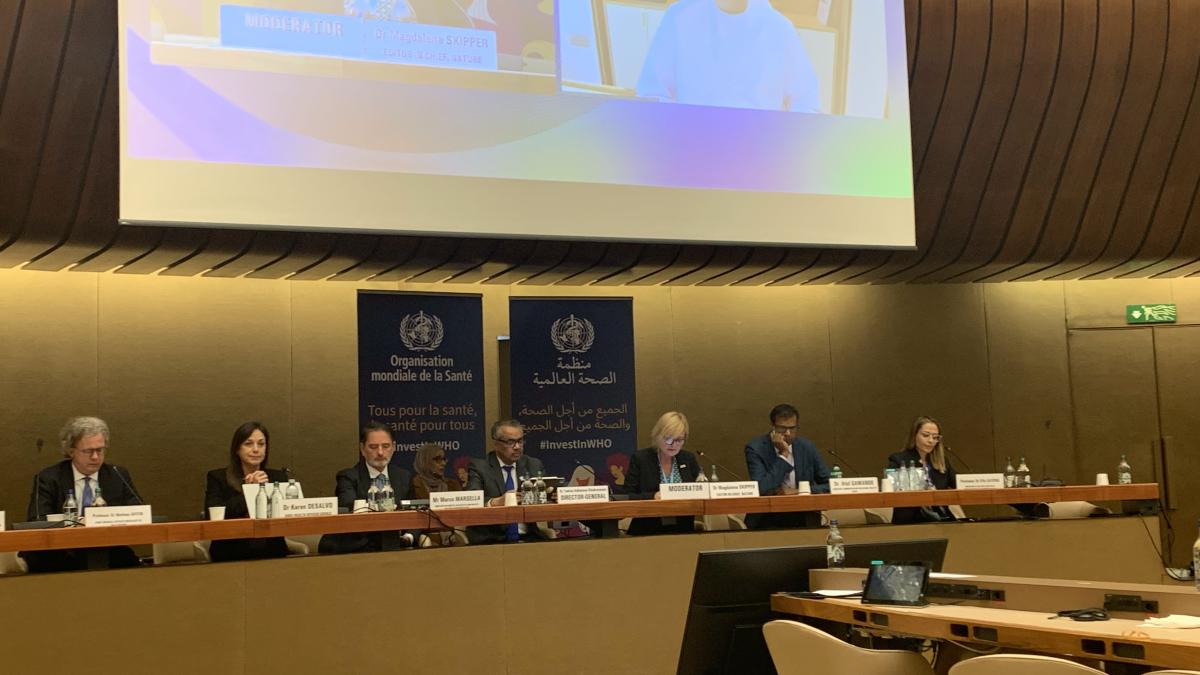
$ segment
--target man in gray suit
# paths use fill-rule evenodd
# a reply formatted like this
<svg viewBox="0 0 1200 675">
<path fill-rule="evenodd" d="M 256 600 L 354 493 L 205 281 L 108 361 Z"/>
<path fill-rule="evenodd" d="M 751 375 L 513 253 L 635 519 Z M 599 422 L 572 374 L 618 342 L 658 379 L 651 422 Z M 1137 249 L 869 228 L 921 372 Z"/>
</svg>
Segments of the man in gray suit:
<svg viewBox="0 0 1200 675">
<path fill-rule="evenodd" d="M 472 459 L 468 469 L 468 483 L 465 490 L 483 490 L 486 506 L 503 506 L 505 493 L 510 491 L 517 492 L 518 501 L 521 496 L 519 492 L 522 476 L 535 476 L 544 470 L 541 461 L 524 454 L 525 433 L 523 425 L 519 421 L 510 419 L 496 422 L 491 426 L 492 451 L 483 459 Z M 474 526 L 466 528 L 471 544 L 484 543 L 514 542 L 524 538 L 541 538 L 536 524 L 511 523 L 506 525 Z"/>
</svg>

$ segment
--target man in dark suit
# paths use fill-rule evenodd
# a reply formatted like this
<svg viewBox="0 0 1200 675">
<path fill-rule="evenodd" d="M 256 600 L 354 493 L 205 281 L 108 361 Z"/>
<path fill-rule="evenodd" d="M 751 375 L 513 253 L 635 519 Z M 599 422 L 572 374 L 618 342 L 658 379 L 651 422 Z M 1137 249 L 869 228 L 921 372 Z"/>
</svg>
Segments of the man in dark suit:
<svg viewBox="0 0 1200 675">
<path fill-rule="evenodd" d="M 830 473 L 823 462 L 819 452 L 811 441 L 798 435 L 798 410 L 790 404 L 779 404 L 770 411 L 771 431 L 747 442 L 745 453 L 749 477 L 759 483 L 760 495 L 797 495 L 799 482 L 808 481 L 812 493 L 828 493 Z M 798 527 L 814 527 L 820 525 L 819 513 L 812 512 L 749 513 L 746 518 L 747 527 L 751 529 Z"/>
<path fill-rule="evenodd" d="M 411 473 L 391 462 L 396 451 L 391 429 L 382 423 L 371 421 L 360 430 L 360 458 L 356 465 L 339 471 L 336 476 L 335 494 L 338 499 L 339 508 L 352 509 L 355 500 L 365 500 L 372 485 L 381 488 L 385 483 L 390 484 L 397 500 L 407 497 L 411 482 Z M 420 531 L 389 531 L 362 533 L 343 533 L 326 535 L 321 538 L 318 548 L 321 553 L 338 553 L 390 551 L 412 546 Z"/>
<path fill-rule="evenodd" d="M 516 492 L 518 500 L 522 497 L 519 492 L 522 476 L 534 477 L 545 469 L 539 459 L 524 455 L 525 432 L 523 425 L 515 420 L 501 420 L 491 426 L 492 451 L 484 459 L 472 459 L 468 469 L 468 483 L 465 490 L 483 490 L 486 506 L 504 506 L 505 492 Z M 506 525 L 472 526 L 466 529 L 471 544 L 513 542 L 522 539 L 542 538 L 536 523 L 511 523 Z"/>
<path fill-rule="evenodd" d="M 30 521 L 46 519 L 47 514 L 62 513 L 67 494 L 73 495 L 79 509 L 84 510 L 93 504 L 100 495 L 108 506 L 138 505 L 143 503 L 132 483 L 132 478 L 116 467 L 105 463 L 110 436 L 108 425 L 103 420 L 93 417 L 76 417 L 68 420 L 60 432 L 60 443 L 66 459 L 39 472 L 29 502 L 27 517 Z M 139 560 L 128 546 L 50 551 L 22 552 L 31 572 L 61 571 L 93 568 L 138 566 Z"/>
</svg>

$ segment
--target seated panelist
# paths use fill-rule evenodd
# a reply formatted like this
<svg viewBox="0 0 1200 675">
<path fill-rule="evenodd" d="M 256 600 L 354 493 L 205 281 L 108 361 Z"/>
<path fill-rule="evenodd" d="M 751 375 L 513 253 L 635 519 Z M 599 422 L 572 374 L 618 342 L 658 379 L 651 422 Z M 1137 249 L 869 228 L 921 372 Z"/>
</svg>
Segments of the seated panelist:
<svg viewBox="0 0 1200 675">
<path fill-rule="evenodd" d="M 45 520 L 47 515 L 63 513 L 63 505 L 68 494 L 73 495 L 79 508 L 87 509 L 99 494 L 108 506 L 138 505 L 143 503 L 127 472 L 105 462 L 110 439 L 109 427 L 101 418 L 83 416 L 69 419 L 59 433 L 61 447 L 66 459 L 39 472 L 35 477 L 27 514 L 28 521 Z M 32 572 L 77 570 L 92 567 L 133 567 L 140 563 L 129 546 L 117 546 L 100 549 L 72 549 L 20 552 Z"/>
<path fill-rule="evenodd" d="M 409 498 L 409 487 L 411 483 L 410 473 L 392 462 L 396 448 L 391 429 L 386 425 L 372 420 L 360 429 L 359 460 L 354 466 L 339 471 L 336 475 L 335 494 L 338 500 L 339 509 L 351 510 L 356 500 L 366 500 L 372 484 L 378 489 L 387 484 L 391 486 L 397 501 Z M 320 553 L 345 553 L 391 551 L 411 546 L 419 532 L 385 530 L 372 532 L 327 534 L 320 539 L 319 548 Z"/>
<path fill-rule="evenodd" d="M 468 480 L 465 490 L 483 490 L 485 506 L 503 506 L 506 492 L 515 492 L 519 503 L 522 496 L 519 492 L 523 476 L 534 477 L 545 470 L 541 461 L 524 453 L 526 436 L 524 427 L 519 421 L 511 419 L 494 422 L 491 428 L 492 449 L 484 459 L 472 459 L 468 467 Z M 511 523 L 502 525 L 471 526 L 466 529 L 471 544 L 500 543 L 542 538 L 542 534 L 535 523 Z"/>
<path fill-rule="evenodd" d="M 234 431 L 231 441 L 227 466 L 210 470 L 207 474 L 205 501 L 206 515 L 211 507 L 225 507 L 225 519 L 246 518 L 250 515 L 243 492 L 244 485 L 288 482 L 286 471 L 268 468 L 269 446 L 269 431 L 261 422 L 251 421 L 243 424 Z M 271 538 L 227 539 L 212 540 L 209 554 L 214 562 L 285 557 L 287 554 L 286 542 L 280 536 Z"/>
<path fill-rule="evenodd" d="M 432 492 L 461 491 L 463 486 L 457 479 L 445 475 L 445 469 L 447 465 L 446 451 L 442 446 L 435 443 L 424 443 L 417 451 L 413 461 L 414 472 L 409 491 L 411 499 L 427 500 Z"/>
<path fill-rule="evenodd" d="M 770 411 L 770 431 L 750 440 L 744 448 L 749 477 L 758 483 L 760 495 L 795 495 L 801 482 L 808 482 L 811 493 L 828 493 L 830 473 L 814 443 L 798 434 L 798 410 L 792 405 L 784 403 L 776 406 Z M 820 525 L 819 513 L 814 512 L 747 513 L 746 522 L 748 529 L 800 527 L 814 527 Z"/>
<path fill-rule="evenodd" d="M 935 489 L 956 489 L 956 472 L 946 459 L 939 423 L 933 418 L 922 416 L 914 420 L 911 427 L 905 449 L 889 456 L 888 460 L 889 468 L 898 469 L 910 461 L 914 467 L 924 467 L 930 482 Z M 934 522 L 955 519 L 946 506 L 931 506 L 929 507 L 898 507 L 893 510 L 892 524 L 901 524 L 923 522 Z"/>
<path fill-rule="evenodd" d="M 668 412 L 660 416 L 651 431 L 652 446 L 638 450 L 631 455 L 622 492 L 632 499 L 661 499 L 659 484 L 695 482 L 701 470 L 699 461 L 695 454 L 683 449 L 689 430 L 687 418 L 680 412 Z M 694 517 L 634 518 L 629 527 L 628 535 L 694 532 Z"/>
</svg>

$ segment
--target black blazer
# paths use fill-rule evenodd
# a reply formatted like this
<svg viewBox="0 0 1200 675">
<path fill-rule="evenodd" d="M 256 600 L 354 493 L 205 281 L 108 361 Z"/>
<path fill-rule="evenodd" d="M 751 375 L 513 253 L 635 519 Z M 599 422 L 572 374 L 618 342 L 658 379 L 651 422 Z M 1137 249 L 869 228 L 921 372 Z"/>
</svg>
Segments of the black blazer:
<svg viewBox="0 0 1200 675">
<path fill-rule="evenodd" d="M 630 464 L 622 491 L 632 499 L 653 499 L 655 493 L 659 491 L 660 479 L 660 468 L 657 448 L 651 447 L 637 450 L 630 456 Z M 627 534 L 636 535 L 671 533 L 685 533 L 694 531 L 694 516 L 661 518 L 653 517 L 632 519 Z M 683 482 L 694 482 L 699 475 L 700 465 L 698 458 L 690 451 L 681 449 L 675 458 Z"/>
<path fill-rule="evenodd" d="M 69 549 L 38 551 L 24 551 L 19 554 L 26 562 L 31 572 L 43 572 L 79 570 L 97 567 L 121 568 L 138 566 L 140 562 L 130 547 L 124 546 L 87 549 Z M 39 472 L 35 479 L 35 485 L 30 497 L 27 514 L 27 520 L 44 520 L 48 513 L 61 513 L 66 493 L 74 490 L 74 475 L 70 460 L 66 459 Z M 106 502 L 111 506 L 139 505 L 143 503 L 133 485 L 132 477 L 127 473 L 108 464 L 102 464 L 96 475 L 98 485 Z M 76 495 L 77 503 L 81 496 Z"/>
<path fill-rule="evenodd" d="M 472 459 L 468 467 L 468 480 L 464 490 L 483 490 L 485 503 L 489 500 L 502 495 L 506 492 L 504 473 L 494 452 L 489 452 L 484 459 Z M 506 538 L 506 525 L 491 525 L 487 526 L 471 526 L 467 528 L 468 538 L 471 544 L 504 542 Z M 520 491 L 520 481 L 523 476 L 535 476 L 539 472 L 544 472 L 544 466 L 539 459 L 523 454 L 516 463 L 515 474 L 513 478 L 516 489 Z M 541 534 L 535 524 L 529 523 L 526 527 L 526 538 L 541 538 Z"/>
<path fill-rule="evenodd" d="M 213 561 L 244 560 L 285 557 L 287 553 L 286 543 L 282 537 L 269 538 L 213 540 L 210 547 L 210 556 Z M 246 518 L 250 515 L 241 489 L 230 486 L 226 480 L 226 467 L 208 471 L 205 498 L 205 514 L 210 506 L 226 506 L 226 519 Z M 264 468 L 270 482 L 286 483 L 288 479 L 286 472 L 282 470 Z"/>
<path fill-rule="evenodd" d="M 892 524 L 903 524 L 956 520 L 946 506 L 931 506 L 929 507 L 898 507 L 893 509 Z M 956 489 L 956 472 L 946 458 L 946 472 L 939 471 L 930 464 L 926 467 L 931 481 L 935 489 Z M 914 466 L 921 466 L 920 453 L 913 447 L 900 452 L 894 453 L 888 457 L 889 468 L 898 469 L 907 462 L 912 462 Z"/>
<path fill-rule="evenodd" d="M 44 520 L 48 513 L 61 513 L 66 492 L 74 490 L 74 474 L 70 460 L 66 459 L 39 472 L 35 480 L 35 488 L 30 497 L 27 515 L 28 520 Z M 97 482 L 107 503 L 111 506 L 122 506 L 137 505 L 143 503 L 136 493 L 131 476 L 127 473 L 117 474 L 118 470 L 107 464 L 102 464 L 97 474 Z M 80 495 L 75 495 L 78 503 Z"/>
<path fill-rule="evenodd" d="M 317 549 L 322 553 L 344 553 L 389 551 L 403 548 L 409 545 L 398 531 L 387 531 L 340 533 L 323 535 Z M 335 476 L 335 493 L 340 508 L 352 509 L 355 499 L 366 499 L 372 482 L 365 460 L 361 459 L 355 465 L 340 471 Z M 393 463 L 387 467 L 388 478 L 397 500 L 409 498 L 411 479 L 409 472 Z M 419 530 L 407 531 L 415 542 L 420 534 Z"/>
</svg>

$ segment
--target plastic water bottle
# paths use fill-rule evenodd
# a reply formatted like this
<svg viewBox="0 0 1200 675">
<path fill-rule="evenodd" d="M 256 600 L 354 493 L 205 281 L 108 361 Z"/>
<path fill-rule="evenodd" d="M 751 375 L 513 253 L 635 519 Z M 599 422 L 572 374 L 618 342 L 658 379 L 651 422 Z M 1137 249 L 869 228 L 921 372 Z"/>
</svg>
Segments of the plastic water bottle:
<svg viewBox="0 0 1200 675">
<path fill-rule="evenodd" d="M 844 566 L 845 556 L 845 544 L 844 539 L 840 533 L 837 519 L 831 519 L 829 523 L 829 531 L 827 535 L 826 545 L 827 559 L 827 567 L 832 568 L 840 568 Z"/>
<path fill-rule="evenodd" d="M 1200 536 L 1199 534 L 1193 545 L 1192 551 L 1193 559 L 1193 573 L 1196 589 L 1200 592 Z M 1200 529 L 1200 523 L 1198 523 L 1198 529 Z"/>
<path fill-rule="evenodd" d="M 1130 464 L 1127 462 L 1126 455 L 1122 454 L 1120 463 L 1118 465 L 1116 473 L 1117 475 L 1117 483 L 1123 485 L 1132 484 L 1132 470 Z"/>
<path fill-rule="evenodd" d="M 521 489 L 522 497 L 521 501 L 522 505 L 530 505 L 536 503 L 535 486 L 534 481 L 527 475 L 521 479 L 520 485 Z"/>
<path fill-rule="evenodd" d="M 1025 458 L 1021 456 L 1016 472 L 1016 481 L 1017 487 L 1031 487 L 1032 485 L 1030 471 L 1027 465 Z"/>
<path fill-rule="evenodd" d="M 268 496 L 268 506 L 269 518 L 277 518 L 282 517 L 283 505 L 283 495 L 279 488 L 279 483 L 272 483 L 272 490 Z"/>
<path fill-rule="evenodd" d="M 713 482 L 719 482 L 719 478 L 717 472 L 717 467 L 714 463 L 711 468 L 710 480 Z"/>
<path fill-rule="evenodd" d="M 368 510 L 372 512 L 380 511 L 379 502 L 379 490 L 374 481 L 372 481 L 367 492 L 367 502 Z"/>
<path fill-rule="evenodd" d="M 286 500 L 299 499 L 300 497 L 300 493 L 299 486 L 295 479 L 289 479 L 286 491 Z"/>
<path fill-rule="evenodd" d="M 258 491 L 255 498 L 255 518 L 265 518 L 269 517 L 268 505 L 267 486 L 264 482 L 258 485 Z"/>
<path fill-rule="evenodd" d="M 379 491 L 377 496 L 381 511 L 391 511 L 395 510 L 395 493 L 390 483 L 390 479 L 385 476 L 383 486 Z"/>
<path fill-rule="evenodd" d="M 698 474 L 695 480 L 695 482 L 699 483 L 704 482 L 708 482 L 708 478 L 704 471 L 701 465 L 698 469 Z"/>
<path fill-rule="evenodd" d="M 910 460 L 904 464 L 902 481 L 904 484 L 904 491 L 912 491 L 916 489 L 915 468 Z"/>
<path fill-rule="evenodd" d="M 542 504 L 547 503 L 546 485 L 542 476 L 542 472 L 538 471 L 536 480 L 534 484 L 535 504 Z"/>
<path fill-rule="evenodd" d="M 69 522 L 76 522 L 78 519 L 78 507 L 72 490 L 67 490 L 64 501 L 63 506 L 64 521 Z"/>
<path fill-rule="evenodd" d="M 1013 465 L 1010 457 L 1008 457 L 1005 469 L 1004 470 L 1004 486 L 1007 488 L 1012 488 L 1017 486 L 1016 470 Z"/>
<path fill-rule="evenodd" d="M 108 505 L 102 494 L 102 490 L 98 484 L 97 484 L 94 490 L 94 496 L 93 501 L 90 507 L 106 507 Z"/>
<path fill-rule="evenodd" d="M 889 468 L 884 471 L 884 479 L 885 484 L 890 481 L 893 491 L 900 491 L 901 489 L 898 485 L 898 474 L 896 469 Z"/>
<path fill-rule="evenodd" d="M 843 472 L 839 465 L 834 465 L 830 472 L 830 478 L 832 479 L 836 478 L 839 479 L 843 477 Z"/>
</svg>

